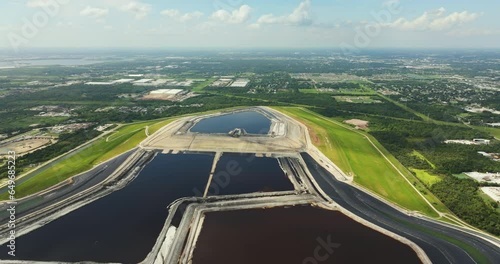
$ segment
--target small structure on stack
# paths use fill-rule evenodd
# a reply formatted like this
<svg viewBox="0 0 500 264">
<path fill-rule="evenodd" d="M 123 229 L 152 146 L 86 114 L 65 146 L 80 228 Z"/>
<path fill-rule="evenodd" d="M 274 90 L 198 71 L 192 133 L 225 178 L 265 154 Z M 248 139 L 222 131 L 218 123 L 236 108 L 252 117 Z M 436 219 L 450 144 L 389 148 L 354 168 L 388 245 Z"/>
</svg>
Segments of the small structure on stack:
<svg viewBox="0 0 500 264">
<path fill-rule="evenodd" d="M 247 133 L 245 130 L 245 129 L 240 128 L 236 128 L 232 130 L 228 133 L 228 134 L 233 137 L 240 137 L 248 134 Z"/>
</svg>

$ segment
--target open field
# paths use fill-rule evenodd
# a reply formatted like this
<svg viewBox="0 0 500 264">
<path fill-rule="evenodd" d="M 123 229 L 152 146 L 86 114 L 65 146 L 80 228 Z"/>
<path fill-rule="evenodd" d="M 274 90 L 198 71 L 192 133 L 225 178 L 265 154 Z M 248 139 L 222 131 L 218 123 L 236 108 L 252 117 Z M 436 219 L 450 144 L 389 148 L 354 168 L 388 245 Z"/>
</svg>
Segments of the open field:
<svg viewBox="0 0 500 264">
<path fill-rule="evenodd" d="M 309 94 L 317 94 L 322 93 L 322 92 L 316 89 L 312 88 L 310 89 L 299 89 L 299 92 Z"/>
<path fill-rule="evenodd" d="M 211 78 L 207 80 L 207 81 L 199 83 L 193 86 L 192 89 L 193 92 L 201 92 L 205 88 L 211 84 L 217 79 L 215 78 Z"/>
<path fill-rule="evenodd" d="M 378 103 L 382 103 L 382 101 L 375 97 L 365 96 L 334 96 L 335 100 L 340 101 L 338 102 L 356 103 L 365 104 Z"/>
<path fill-rule="evenodd" d="M 50 145 L 56 141 L 47 137 L 40 137 L 38 138 L 30 138 L 23 140 L 7 143 L 3 145 L 0 145 L 0 156 L 5 154 L 9 151 L 13 151 L 19 156 Z"/>
<path fill-rule="evenodd" d="M 417 178 L 427 186 L 429 187 L 438 182 L 442 180 L 439 176 L 433 175 L 424 170 L 412 169 L 411 169 L 416 175 Z"/>
<path fill-rule="evenodd" d="M 500 130 L 499 128 L 487 127 L 475 127 L 475 128 L 489 133 L 493 136 L 498 139 L 500 139 Z"/>
<path fill-rule="evenodd" d="M 337 122 L 299 108 L 277 108 L 281 111 L 300 120 L 309 127 L 312 141 L 314 145 L 318 148 L 347 174 L 354 175 L 354 181 L 395 203 L 410 210 L 415 210 L 431 216 L 438 216 L 426 202 L 397 171 L 391 164 L 391 163 L 408 178 L 410 181 L 418 183 L 411 173 L 402 165 L 375 140 L 371 139 L 391 162 L 388 162 L 367 139 L 363 133 L 354 131 Z M 427 190 L 426 198 L 440 211 L 447 212 L 446 208 L 434 197 L 429 195 Z M 417 190 L 426 191 L 424 186 L 417 186 Z"/>
</svg>

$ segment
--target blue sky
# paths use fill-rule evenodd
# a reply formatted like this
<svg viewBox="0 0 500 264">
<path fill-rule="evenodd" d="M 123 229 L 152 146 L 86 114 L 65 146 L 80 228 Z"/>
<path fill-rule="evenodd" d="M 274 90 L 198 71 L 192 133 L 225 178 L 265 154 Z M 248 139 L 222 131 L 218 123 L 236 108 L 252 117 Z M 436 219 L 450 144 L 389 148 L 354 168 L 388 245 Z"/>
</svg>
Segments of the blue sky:
<svg viewBox="0 0 500 264">
<path fill-rule="evenodd" d="M 82 47 L 157 48 L 215 48 L 219 47 L 240 48 L 360 48 L 398 47 L 403 48 L 500 48 L 500 20 L 498 16 L 500 1 L 494 0 L 343 0 L 139 0 L 1 0 L 0 5 L 0 47 L 17 49 L 40 47 L 57 47 L 78 48 Z"/>
</svg>

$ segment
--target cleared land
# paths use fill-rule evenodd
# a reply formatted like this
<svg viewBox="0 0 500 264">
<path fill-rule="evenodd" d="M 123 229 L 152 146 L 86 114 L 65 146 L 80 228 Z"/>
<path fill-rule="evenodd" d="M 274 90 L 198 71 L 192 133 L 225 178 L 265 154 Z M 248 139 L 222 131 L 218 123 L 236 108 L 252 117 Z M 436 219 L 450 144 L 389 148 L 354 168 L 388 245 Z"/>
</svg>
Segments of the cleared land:
<svg viewBox="0 0 500 264">
<path fill-rule="evenodd" d="M 4 144 L 5 145 L 0 145 L 0 156 L 5 153 L 9 151 L 14 151 L 19 156 L 50 145 L 56 142 L 57 141 L 50 138 L 37 137 L 39 138 L 34 137 L 36 138 L 31 138 Z"/>
<path fill-rule="evenodd" d="M 384 103 L 376 97 L 364 96 L 334 96 L 335 100 L 340 101 L 338 102 L 356 103 L 365 104 L 380 103 Z"/>
<path fill-rule="evenodd" d="M 354 131 L 347 127 L 333 120 L 325 118 L 319 115 L 300 108 L 279 108 L 277 109 L 297 119 L 305 124 L 309 128 L 312 142 L 318 148 L 347 174 L 354 175 L 354 181 L 395 203 L 410 210 L 418 211 L 431 216 L 437 216 L 437 214 L 427 203 L 398 172 L 394 167 L 403 173 L 405 177 L 415 184 L 421 192 L 426 190 L 425 186 L 421 185 L 407 169 L 402 165 L 386 150 L 377 141 L 367 134 Z M 439 211 L 448 212 L 438 199 L 431 195 L 427 191 L 425 196 Z M 388 162 L 372 144 L 367 140 L 366 136 L 368 136 L 387 158 L 391 162 Z"/>
</svg>

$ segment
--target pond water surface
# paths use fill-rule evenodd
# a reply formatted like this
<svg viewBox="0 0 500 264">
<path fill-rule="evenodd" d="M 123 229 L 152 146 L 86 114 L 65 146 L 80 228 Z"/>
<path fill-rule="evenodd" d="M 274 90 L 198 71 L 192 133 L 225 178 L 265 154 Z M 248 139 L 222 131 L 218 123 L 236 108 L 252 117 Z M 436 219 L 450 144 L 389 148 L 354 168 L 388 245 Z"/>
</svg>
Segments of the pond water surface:
<svg viewBox="0 0 500 264">
<path fill-rule="evenodd" d="M 259 134 L 264 135 L 268 133 L 270 129 L 271 120 L 262 114 L 255 111 L 243 111 L 241 112 L 231 113 L 213 117 L 206 118 L 196 123 L 194 127 L 190 129 L 191 132 L 202 133 L 218 134 L 223 133 L 225 134 L 236 128 L 244 129 L 247 133 L 252 134 Z"/>
<path fill-rule="evenodd" d="M 167 206 L 178 198 L 197 196 L 193 189 L 204 189 L 207 183 L 213 160 L 213 155 L 205 154 L 187 154 L 169 155 L 158 154 L 129 185 L 100 199 L 74 211 L 32 232 L 16 239 L 16 259 L 26 260 L 75 262 L 82 261 L 136 263 L 142 261 L 152 249 L 168 215 Z M 7 248 L 4 244 L 0 253 L 0 259 L 8 260 L 13 258 L 7 254 Z"/>
</svg>

